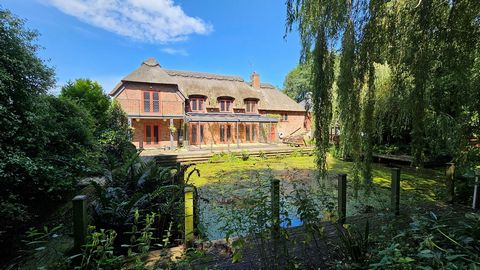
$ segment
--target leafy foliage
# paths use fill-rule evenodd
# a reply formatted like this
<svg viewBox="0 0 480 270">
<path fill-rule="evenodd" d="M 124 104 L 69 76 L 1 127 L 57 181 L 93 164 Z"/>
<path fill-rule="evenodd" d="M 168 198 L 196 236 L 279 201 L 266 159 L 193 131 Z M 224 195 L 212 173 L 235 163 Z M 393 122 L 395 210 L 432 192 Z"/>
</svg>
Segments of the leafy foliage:
<svg viewBox="0 0 480 270">
<path fill-rule="evenodd" d="M 447 217 L 441 218 L 431 212 L 429 216 L 417 216 L 413 218 L 410 227 L 400 233 L 387 242 L 382 244 L 370 253 L 374 255 L 370 262 L 370 269 L 383 269 L 387 268 L 396 269 L 474 269 L 480 267 L 480 246 L 478 246 L 480 234 L 479 228 L 480 216 L 475 213 L 466 213 L 464 217 L 460 220 L 456 217 L 453 219 Z"/>
<path fill-rule="evenodd" d="M 88 79 L 76 79 L 78 80 L 68 82 L 67 84 L 63 86 L 61 90 L 60 97 L 72 100 L 78 103 L 88 111 L 95 121 L 97 129 L 101 130 L 102 126 L 107 124 L 108 119 L 106 114 L 110 106 L 110 100 L 108 96 L 103 93 L 103 89 L 99 83 Z"/>
<path fill-rule="evenodd" d="M 33 221 L 37 221 L 47 213 L 51 207 L 68 196 L 74 189 L 79 178 L 101 173 L 104 166 L 115 165 L 120 162 L 124 162 L 134 149 L 130 142 L 130 131 L 127 118 L 117 104 L 112 104 L 97 83 L 87 80 L 79 80 L 64 87 L 60 98 L 48 95 L 47 91 L 54 85 L 54 70 L 49 67 L 37 55 L 40 48 L 36 43 L 38 33 L 25 28 L 23 20 L 19 19 L 6 10 L 0 8 L 0 112 L 2 116 L 0 121 L 0 213 L 3 217 L 0 223 L 0 242 L 2 246 L 2 259 L 8 259 L 16 249 L 10 248 L 19 234 Z"/>
<path fill-rule="evenodd" d="M 59 199 L 74 187 L 76 177 L 94 172 L 98 167 L 95 141 L 91 131 L 93 120 L 85 109 L 68 100 L 62 100 L 45 94 L 54 82 L 52 69 L 36 56 L 39 48 L 35 43 L 38 33 L 24 28 L 24 22 L 5 10 L 0 10 L 1 43 L 0 56 L 0 97 L 0 110 L 3 116 L 0 122 L 0 181 L 0 202 L 4 216 L 0 225 L 0 231 L 5 232 L 2 236 L 2 241 L 11 241 L 15 231 L 24 229 L 19 224 L 32 219 L 34 213 L 42 211 L 37 205 L 39 201 L 46 202 Z"/>
<path fill-rule="evenodd" d="M 132 131 L 128 122 L 128 118 L 118 102 L 114 100 L 110 104 L 105 116 L 105 123 L 102 129 L 102 132 L 99 137 L 99 141 L 103 158 L 103 162 L 106 168 L 112 169 L 126 163 L 136 151 L 135 146 L 131 143 Z"/>
<path fill-rule="evenodd" d="M 95 188 L 97 200 L 92 204 L 92 215 L 94 224 L 99 228 L 115 230 L 118 235 L 115 243 L 117 247 L 130 242 L 129 230 L 131 232 L 132 224 L 136 227 L 135 232 L 139 232 L 138 219 L 145 217 L 148 222 L 144 226 L 150 222 L 155 222 L 149 225 L 157 228 L 153 237 L 160 244 L 170 243 L 179 237 L 179 233 L 177 229 L 181 227 L 183 223 L 183 191 L 184 183 L 181 177 L 190 166 L 172 167 L 161 168 L 154 161 L 143 162 L 136 152 L 127 163 L 109 172 L 107 176 L 107 184 L 103 186 L 92 182 Z M 164 239 L 163 235 L 170 235 L 170 239 Z M 153 213 L 159 217 L 152 216 L 147 217 Z"/>
<path fill-rule="evenodd" d="M 286 77 L 284 81 L 283 92 L 288 96 L 298 102 L 305 100 L 307 101 L 311 98 L 312 88 L 310 77 L 311 77 L 311 62 L 306 62 L 308 63 L 301 64 L 296 67 L 289 72 Z"/>
<path fill-rule="evenodd" d="M 474 1 L 421 0 L 387 1 L 374 0 L 334 1 L 287 1 L 287 32 L 297 25 L 302 45 L 301 63 L 312 63 L 311 72 L 303 66 L 291 74 L 303 72 L 310 73 L 312 85 L 318 167 L 321 172 L 325 174 L 324 159 L 331 107 L 333 101 L 330 75 L 331 65 L 328 55 L 339 49 L 341 53 L 340 71 L 337 79 L 337 102 L 342 134 L 342 154 L 357 152 L 347 148 L 362 145 L 360 154 L 363 158 L 363 176 L 366 183 L 371 182 L 371 162 L 374 146 L 386 143 L 396 145 L 405 154 L 412 154 L 415 165 L 421 166 L 425 160 L 449 158 L 459 162 L 461 166 L 470 166 L 466 156 L 469 138 L 478 138 L 479 117 L 478 88 L 479 77 L 478 60 L 480 24 L 478 17 L 480 6 Z M 363 135 L 357 139 L 351 138 L 359 133 Z M 356 124 L 360 122 L 359 111 L 361 116 L 361 127 Z"/>
</svg>

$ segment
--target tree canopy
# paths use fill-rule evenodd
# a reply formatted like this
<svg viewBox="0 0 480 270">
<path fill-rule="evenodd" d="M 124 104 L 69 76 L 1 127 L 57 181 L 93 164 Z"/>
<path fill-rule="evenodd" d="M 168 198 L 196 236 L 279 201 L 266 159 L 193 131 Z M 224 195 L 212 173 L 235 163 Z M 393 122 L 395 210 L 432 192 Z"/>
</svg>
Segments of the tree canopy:
<svg viewBox="0 0 480 270">
<path fill-rule="evenodd" d="M 100 174 L 105 167 L 123 161 L 137 150 L 129 141 L 130 129 L 126 115 L 117 104 L 112 104 L 98 83 L 86 79 L 78 80 L 63 87 L 61 97 L 56 97 L 47 93 L 54 84 L 54 70 L 38 57 L 37 32 L 25 28 L 24 21 L 12 15 L 8 10 L 0 9 L 0 114 L 0 177 L 0 228 L 1 260 L 7 259 L 15 250 L 15 239 L 28 226 L 46 211 L 45 206 L 63 198 L 76 187 L 78 179 L 82 177 Z"/>
<path fill-rule="evenodd" d="M 471 151 L 477 151 L 468 145 L 468 140 L 479 135 L 479 95 L 478 72 L 480 32 L 480 5 L 478 1 L 460 0 L 400 0 L 396 1 L 366 0 L 338 1 L 333 0 L 315 1 L 288 0 L 287 5 L 287 32 L 296 26 L 302 42 L 301 63 L 312 62 L 311 79 L 313 95 L 318 165 L 322 173 L 326 170 L 324 163 L 328 144 L 328 134 L 333 106 L 332 93 L 335 89 L 338 118 L 342 129 L 341 148 L 342 155 L 354 157 L 360 165 L 359 155 L 363 158 L 362 169 L 365 182 L 371 180 L 370 163 L 374 149 L 378 150 L 381 144 L 394 145 L 396 150 L 412 155 L 414 164 L 421 166 L 426 160 L 446 157 L 465 165 L 471 161 Z M 337 88 L 332 88 L 332 56 L 335 52 L 340 54 L 339 72 L 335 79 Z M 301 70 L 295 70 L 290 74 L 299 74 Z"/>
<path fill-rule="evenodd" d="M 62 87 L 60 97 L 63 98 L 67 98 L 77 102 L 82 106 L 87 109 L 95 120 L 98 126 L 103 125 L 106 117 L 106 113 L 110 105 L 110 100 L 108 96 L 103 92 L 103 88 L 98 82 L 87 79 L 76 79 L 78 80 L 68 82 L 65 86 Z"/>
<path fill-rule="evenodd" d="M 312 89 L 310 77 L 311 77 L 311 63 L 301 63 L 296 67 L 289 72 L 284 80 L 283 91 L 286 95 L 298 102 L 300 102 L 311 97 Z"/>
</svg>

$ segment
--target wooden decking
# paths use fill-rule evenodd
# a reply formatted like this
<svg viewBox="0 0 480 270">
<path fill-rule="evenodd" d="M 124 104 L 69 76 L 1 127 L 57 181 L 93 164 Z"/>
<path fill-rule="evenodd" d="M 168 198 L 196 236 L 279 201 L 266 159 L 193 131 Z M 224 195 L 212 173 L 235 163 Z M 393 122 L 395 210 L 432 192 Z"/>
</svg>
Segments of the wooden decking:
<svg viewBox="0 0 480 270">
<path fill-rule="evenodd" d="M 302 269 L 329 269 L 334 266 L 330 264 L 341 257 L 335 224 L 330 222 L 323 222 L 324 230 L 323 234 L 317 237 L 316 241 L 307 237 L 303 226 L 295 227 L 285 230 L 288 235 L 288 241 L 282 240 L 275 241 L 256 238 L 246 238 L 247 246 L 243 249 L 241 258 L 235 264 L 232 260 L 232 252 L 229 244 L 224 240 L 218 240 L 203 244 L 202 248 L 206 251 L 206 258 L 193 264 L 192 269 L 284 269 L 291 265 L 295 264 Z"/>
<path fill-rule="evenodd" d="M 375 153 L 371 156 L 379 161 L 394 161 L 406 163 L 411 163 L 413 160 L 412 156 L 406 155 L 395 155 L 381 154 Z"/>
</svg>

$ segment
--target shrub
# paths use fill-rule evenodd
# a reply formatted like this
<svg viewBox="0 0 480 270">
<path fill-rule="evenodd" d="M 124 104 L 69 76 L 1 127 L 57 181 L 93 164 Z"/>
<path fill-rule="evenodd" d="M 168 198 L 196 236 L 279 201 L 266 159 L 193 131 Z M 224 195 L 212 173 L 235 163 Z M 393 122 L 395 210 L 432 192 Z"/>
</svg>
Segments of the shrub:
<svg viewBox="0 0 480 270">
<path fill-rule="evenodd" d="M 106 119 L 105 124 L 99 138 L 100 145 L 103 156 L 103 162 L 108 169 L 112 169 L 126 163 L 133 154 L 136 153 L 136 148 L 131 142 L 132 131 L 128 123 L 128 118 L 124 111 L 121 108 L 117 101 L 113 100 L 106 113 Z"/>
<path fill-rule="evenodd" d="M 126 164 L 111 171 L 107 175 L 107 185 L 101 186 L 92 181 L 95 188 L 97 199 L 93 202 L 92 209 L 93 222 L 98 228 L 115 230 L 118 234 L 115 244 L 117 248 L 129 242 L 130 237 L 124 233 L 131 231 L 131 226 L 138 218 L 150 213 L 155 213 L 159 215 L 153 227 L 157 229 L 155 233 L 155 240 L 161 240 L 166 243 L 179 237 L 179 231 L 170 232 L 171 228 L 180 228 L 183 223 L 183 191 L 184 183 L 180 178 L 191 165 L 187 165 L 179 168 L 173 167 L 161 168 L 153 161 L 144 163 L 136 153 Z M 171 239 L 162 238 L 166 233 L 170 235 Z"/>
<path fill-rule="evenodd" d="M 243 150 L 241 154 L 241 158 L 243 161 L 247 161 L 249 159 L 250 155 L 248 151 L 247 150 Z"/>
</svg>

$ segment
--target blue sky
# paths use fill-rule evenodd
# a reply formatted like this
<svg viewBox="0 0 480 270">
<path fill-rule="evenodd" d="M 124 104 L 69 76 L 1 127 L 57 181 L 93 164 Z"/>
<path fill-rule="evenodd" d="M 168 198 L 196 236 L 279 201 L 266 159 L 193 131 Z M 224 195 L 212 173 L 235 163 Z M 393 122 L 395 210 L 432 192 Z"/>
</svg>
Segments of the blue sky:
<svg viewBox="0 0 480 270">
<path fill-rule="evenodd" d="M 107 92 L 123 77 L 138 67 L 142 61 L 150 57 L 155 57 L 164 68 L 207 72 L 242 76 L 246 81 L 254 70 L 261 75 L 261 80 L 282 87 L 285 76 L 298 63 L 300 46 L 297 33 L 291 33 L 284 39 L 286 9 L 284 1 L 274 0 L 174 0 L 3 0 L 1 5 L 27 21 L 27 26 L 40 32 L 39 44 L 45 48 L 39 54 L 56 69 L 57 88 L 51 91 L 56 92 L 66 81 L 78 78 L 89 78 L 99 81 Z"/>
</svg>

